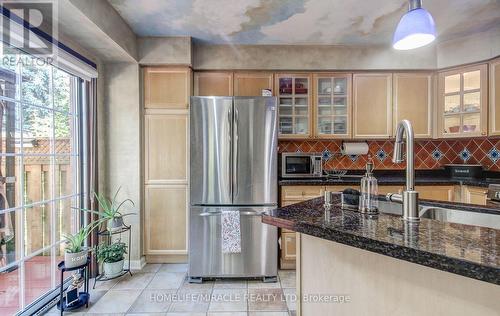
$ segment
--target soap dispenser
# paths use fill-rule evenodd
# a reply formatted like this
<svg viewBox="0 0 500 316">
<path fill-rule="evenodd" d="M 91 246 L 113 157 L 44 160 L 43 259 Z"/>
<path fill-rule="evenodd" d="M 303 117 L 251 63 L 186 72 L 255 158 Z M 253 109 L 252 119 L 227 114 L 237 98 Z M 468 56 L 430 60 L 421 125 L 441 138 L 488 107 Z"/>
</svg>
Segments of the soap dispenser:
<svg viewBox="0 0 500 316">
<path fill-rule="evenodd" d="M 363 213 L 370 214 L 378 214 L 378 186 L 377 179 L 373 175 L 373 163 L 370 159 L 366 165 L 366 174 L 362 177 L 361 182 L 361 193 L 359 205 L 359 211 Z"/>
</svg>

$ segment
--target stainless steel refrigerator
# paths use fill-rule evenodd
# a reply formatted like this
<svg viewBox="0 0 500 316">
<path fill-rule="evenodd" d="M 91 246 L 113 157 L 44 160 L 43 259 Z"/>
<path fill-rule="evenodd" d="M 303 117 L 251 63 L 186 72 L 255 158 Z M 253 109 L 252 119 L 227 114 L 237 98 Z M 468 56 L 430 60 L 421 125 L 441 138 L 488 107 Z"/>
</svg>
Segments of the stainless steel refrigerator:
<svg viewBox="0 0 500 316">
<path fill-rule="evenodd" d="M 277 206 L 277 115 L 276 97 L 191 97 L 190 116 L 190 212 L 189 235 L 189 272 L 190 282 L 202 282 L 203 278 L 226 277 L 262 277 L 266 281 L 275 281 L 277 273 L 277 228 L 260 222 L 262 214 Z M 222 217 L 228 212 L 239 215 L 240 243 L 240 252 L 228 253 L 223 250 L 223 230 Z"/>
</svg>

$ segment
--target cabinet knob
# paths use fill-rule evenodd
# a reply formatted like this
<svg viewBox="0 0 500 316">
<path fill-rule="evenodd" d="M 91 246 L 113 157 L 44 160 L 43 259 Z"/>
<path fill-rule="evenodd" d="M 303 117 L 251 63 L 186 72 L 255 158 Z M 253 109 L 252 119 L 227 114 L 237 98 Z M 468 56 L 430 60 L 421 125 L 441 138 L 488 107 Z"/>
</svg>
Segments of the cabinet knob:
<svg viewBox="0 0 500 316">
<path fill-rule="evenodd" d="M 482 132 L 481 135 L 484 136 L 486 135 L 486 132 Z"/>
</svg>

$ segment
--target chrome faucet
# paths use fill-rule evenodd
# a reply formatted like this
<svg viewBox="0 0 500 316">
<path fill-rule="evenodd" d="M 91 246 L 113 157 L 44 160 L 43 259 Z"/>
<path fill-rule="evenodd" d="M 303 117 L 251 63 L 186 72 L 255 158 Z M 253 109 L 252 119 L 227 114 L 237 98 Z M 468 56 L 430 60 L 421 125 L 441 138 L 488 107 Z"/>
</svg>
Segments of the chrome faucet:
<svg viewBox="0 0 500 316">
<path fill-rule="evenodd" d="M 388 201 L 403 203 L 403 220 L 408 221 L 419 221 L 419 212 L 418 193 L 415 189 L 414 151 L 414 133 L 410 121 L 406 120 L 402 120 L 397 124 L 394 152 L 392 161 L 395 163 L 399 163 L 403 161 L 402 149 L 403 143 L 403 135 L 406 134 L 406 187 L 402 194 L 390 193 L 386 196 Z"/>
</svg>

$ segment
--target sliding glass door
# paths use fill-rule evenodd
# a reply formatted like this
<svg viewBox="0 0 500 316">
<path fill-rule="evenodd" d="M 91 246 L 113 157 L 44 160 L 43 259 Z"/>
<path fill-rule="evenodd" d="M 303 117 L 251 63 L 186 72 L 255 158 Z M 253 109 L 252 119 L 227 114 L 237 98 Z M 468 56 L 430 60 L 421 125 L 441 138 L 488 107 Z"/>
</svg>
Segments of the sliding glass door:
<svg viewBox="0 0 500 316">
<path fill-rule="evenodd" d="M 59 279 L 57 264 L 63 256 L 64 246 L 61 242 L 63 234 L 75 232 L 80 224 L 80 213 L 74 208 L 78 208 L 81 190 L 79 184 L 82 176 L 79 137 L 81 132 L 80 113 L 84 86 L 82 80 L 40 60 L 36 60 L 16 50 L 4 48 L 0 68 L 0 242 L 0 315 L 11 315 L 24 308 L 58 285 Z"/>
</svg>

